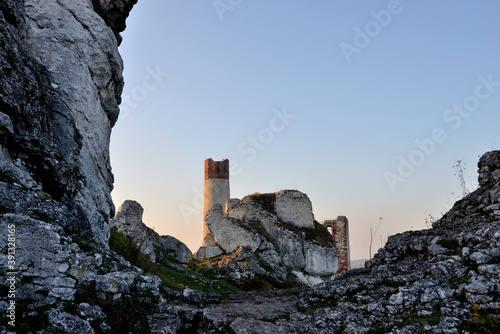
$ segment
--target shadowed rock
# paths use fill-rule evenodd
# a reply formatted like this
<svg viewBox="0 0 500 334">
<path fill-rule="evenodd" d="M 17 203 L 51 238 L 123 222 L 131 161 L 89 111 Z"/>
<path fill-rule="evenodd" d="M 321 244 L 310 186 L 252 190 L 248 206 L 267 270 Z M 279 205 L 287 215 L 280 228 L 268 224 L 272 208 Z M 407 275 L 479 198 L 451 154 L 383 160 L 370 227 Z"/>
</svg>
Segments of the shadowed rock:
<svg viewBox="0 0 500 334">
<path fill-rule="evenodd" d="M 143 254 L 147 255 L 151 262 L 165 262 L 172 258 L 181 263 L 189 263 L 192 253 L 186 245 L 177 239 L 171 236 L 161 236 L 142 222 L 143 209 L 141 205 L 135 201 L 127 200 L 120 206 L 117 213 L 110 223 L 121 233 L 131 238 L 133 242 Z"/>
</svg>

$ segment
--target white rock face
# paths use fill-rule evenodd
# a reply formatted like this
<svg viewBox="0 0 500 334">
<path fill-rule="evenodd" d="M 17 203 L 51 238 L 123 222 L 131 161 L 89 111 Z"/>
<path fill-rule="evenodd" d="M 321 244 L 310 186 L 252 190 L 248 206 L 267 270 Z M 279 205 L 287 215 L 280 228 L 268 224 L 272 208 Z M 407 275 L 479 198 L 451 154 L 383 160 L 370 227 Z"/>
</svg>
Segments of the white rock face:
<svg viewBox="0 0 500 334">
<path fill-rule="evenodd" d="M 304 271 L 312 275 L 319 276 L 326 276 L 331 275 L 338 270 L 338 258 L 336 250 L 331 248 L 321 247 L 308 243 L 310 244 L 306 245 L 304 253 L 306 266 L 305 265 Z"/>
<path fill-rule="evenodd" d="M 92 1 L 54 0 L 25 0 L 28 43 L 35 58 L 47 68 L 53 80 L 52 87 L 56 87 L 69 110 L 69 114 L 63 116 L 74 120 L 79 131 L 83 135 L 81 139 L 81 150 L 78 157 L 78 171 L 85 181 L 80 184 L 74 196 L 74 202 L 78 204 L 84 215 L 88 219 L 93 233 L 97 241 L 106 244 L 109 237 L 109 220 L 115 209 L 110 196 L 113 180 L 109 159 L 109 141 L 112 127 L 116 121 L 119 111 L 120 96 L 123 85 L 122 76 L 123 64 L 117 48 L 117 42 L 113 32 L 93 9 Z"/>
<path fill-rule="evenodd" d="M 300 228 L 314 228 L 314 218 L 312 210 L 312 204 L 308 197 L 302 192 L 290 190 L 285 190 L 277 193 L 276 196 L 276 211 L 278 218 L 285 222 Z"/>
<path fill-rule="evenodd" d="M 250 231 L 238 225 L 236 221 L 224 216 L 221 205 L 214 205 L 214 206 L 207 216 L 206 221 L 208 227 L 214 237 L 214 241 L 227 253 L 231 253 L 235 251 L 240 247 L 247 247 L 254 251 L 260 246 L 260 240 L 256 235 Z"/>
<path fill-rule="evenodd" d="M 293 274 L 296 276 L 299 281 L 306 285 L 313 286 L 324 282 L 324 280 L 318 277 L 309 275 L 300 271 L 293 271 Z"/>
<path fill-rule="evenodd" d="M 240 199 L 234 198 L 230 198 L 232 199 L 228 199 L 225 204 L 225 208 L 224 212 L 227 213 L 233 209 L 236 205 L 240 204 Z"/>
<path fill-rule="evenodd" d="M 217 257 L 223 254 L 224 252 L 216 243 L 212 234 L 209 234 L 203 241 L 202 245 L 197 252 L 194 257 L 194 260 L 199 261 L 203 260 Z"/>
</svg>

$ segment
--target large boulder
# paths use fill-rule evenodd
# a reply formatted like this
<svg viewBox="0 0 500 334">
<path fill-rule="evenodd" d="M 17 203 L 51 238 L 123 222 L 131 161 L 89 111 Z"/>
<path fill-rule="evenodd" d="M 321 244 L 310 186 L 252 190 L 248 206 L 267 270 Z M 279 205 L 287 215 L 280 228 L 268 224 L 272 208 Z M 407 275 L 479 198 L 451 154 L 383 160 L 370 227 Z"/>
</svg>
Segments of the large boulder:
<svg viewBox="0 0 500 334">
<path fill-rule="evenodd" d="M 120 206 L 116 215 L 111 221 L 112 227 L 116 228 L 121 233 L 131 238 L 143 254 L 147 255 L 150 261 L 154 263 L 167 261 L 170 257 L 181 263 L 189 263 L 192 253 L 186 245 L 177 239 L 171 236 L 161 236 L 142 222 L 143 208 L 137 201 L 127 200 Z"/>
</svg>

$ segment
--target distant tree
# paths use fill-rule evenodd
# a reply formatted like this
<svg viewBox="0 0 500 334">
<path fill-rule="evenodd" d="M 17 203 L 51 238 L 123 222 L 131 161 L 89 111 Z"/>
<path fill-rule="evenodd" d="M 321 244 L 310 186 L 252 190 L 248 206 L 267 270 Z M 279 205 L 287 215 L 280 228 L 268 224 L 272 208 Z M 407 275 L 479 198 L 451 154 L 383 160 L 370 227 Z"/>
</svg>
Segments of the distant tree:
<svg viewBox="0 0 500 334">
<path fill-rule="evenodd" d="M 370 227 L 370 236 L 369 253 L 369 259 L 373 258 L 372 257 L 372 248 L 373 238 L 376 234 L 381 224 L 382 218 L 383 217 L 379 217 L 379 221 L 378 224 L 374 230 L 374 228 L 372 224 Z"/>
</svg>

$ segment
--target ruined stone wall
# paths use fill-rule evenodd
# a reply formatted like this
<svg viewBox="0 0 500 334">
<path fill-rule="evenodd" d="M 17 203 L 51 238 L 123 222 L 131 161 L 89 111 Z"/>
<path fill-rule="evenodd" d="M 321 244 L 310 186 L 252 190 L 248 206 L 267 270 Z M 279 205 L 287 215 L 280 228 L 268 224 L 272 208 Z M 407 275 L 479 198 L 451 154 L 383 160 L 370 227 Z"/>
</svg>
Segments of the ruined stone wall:
<svg viewBox="0 0 500 334">
<path fill-rule="evenodd" d="M 276 211 L 278 218 L 287 223 L 299 228 L 307 228 L 314 229 L 314 217 L 312 211 L 312 204 L 308 197 L 300 191 L 290 190 L 284 190 L 276 193 Z"/>
<path fill-rule="evenodd" d="M 225 159 L 221 161 L 214 161 L 211 159 L 205 159 L 205 172 L 204 195 L 204 207 L 203 216 L 205 217 L 208 211 L 216 204 L 223 206 L 230 197 L 229 178 L 229 160 Z M 209 234 L 209 231 L 204 220 L 203 233 L 203 238 Z"/>
<path fill-rule="evenodd" d="M 325 220 L 323 225 L 327 227 L 331 227 L 331 231 L 335 242 L 338 254 L 338 274 L 343 274 L 350 269 L 350 251 L 349 238 L 348 221 L 345 216 L 338 216 L 336 220 Z"/>
<path fill-rule="evenodd" d="M 276 282 L 296 281 L 309 285 L 318 284 L 334 277 L 338 271 L 338 257 L 334 239 L 324 227 L 314 223 L 310 201 L 306 194 L 295 190 L 264 194 L 257 193 L 247 196 L 240 200 L 233 198 L 226 202 L 226 211 L 219 204 L 215 205 L 210 209 L 205 217 L 205 226 L 209 233 L 205 236 L 202 245 L 195 255 L 194 260 L 201 261 L 211 259 L 218 262 L 218 268 L 237 281 L 243 282 L 259 277 L 266 277 Z M 313 227 L 303 224 L 298 224 L 294 221 L 285 222 L 282 217 L 278 217 L 278 205 L 276 200 L 280 197 L 285 197 L 286 208 L 301 208 L 301 210 L 289 210 L 295 215 L 287 217 L 298 218 L 310 217 Z M 303 203 L 309 203 L 309 213 L 304 208 Z"/>
</svg>

